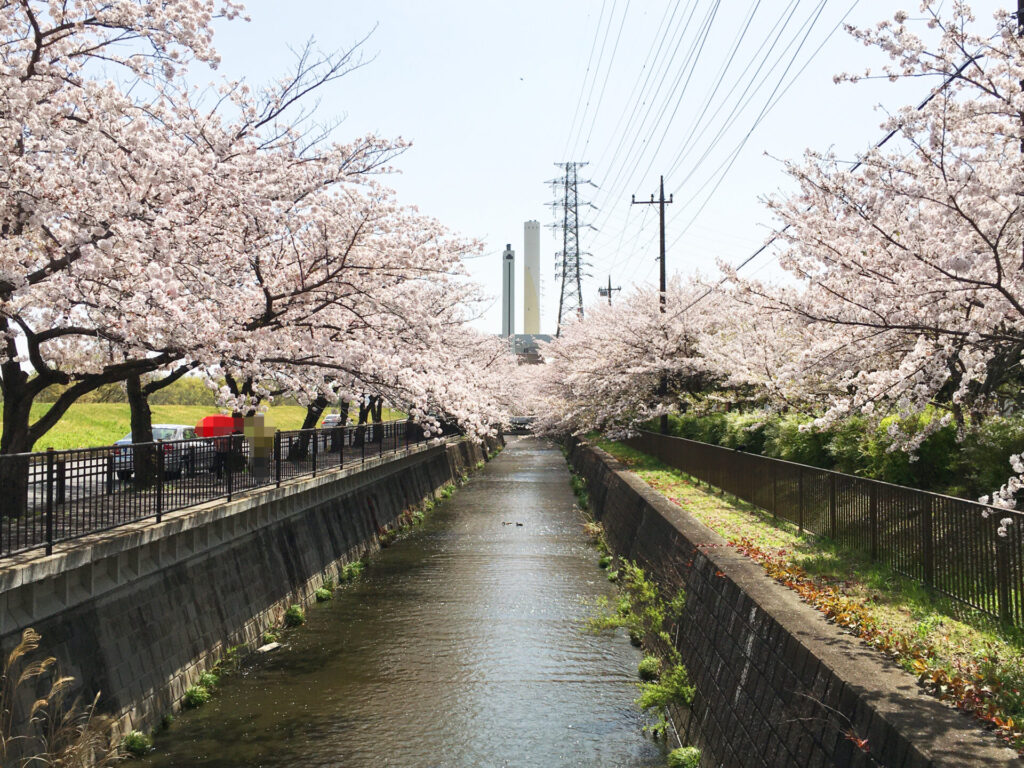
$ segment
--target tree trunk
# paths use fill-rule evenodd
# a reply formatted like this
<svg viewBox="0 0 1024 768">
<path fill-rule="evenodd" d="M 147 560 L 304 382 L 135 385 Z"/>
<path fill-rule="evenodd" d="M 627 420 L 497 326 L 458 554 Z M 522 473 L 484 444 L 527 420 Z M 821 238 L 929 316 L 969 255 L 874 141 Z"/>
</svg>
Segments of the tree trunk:
<svg viewBox="0 0 1024 768">
<path fill-rule="evenodd" d="M 305 430 L 314 429 L 321 415 L 328 405 L 328 401 L 323 396 L 319 396 L 308 406 L 301 429 Z M 308 458 L 311 434 L 302 432 L 298 440 L 290 442 L 287 458 L 289 460 L 300 460 Z"/>
<path fill-rule="evenodd" d="M 371 397 L 369 405 L 371 417 L 374 424 L 372 442 L 380 442 L 383 440 L 382 413 L 383 402 L 381 396 Z"/>
<path fill-rule="evenodd" d="M 133 462 L 134 482 L 137 487 L 148 487 L 156 480 L 157 464 L 156 448 L 151 445 L 138 445 L 153 443 L 152 415 L 148 400 L 148 393 L 142 388 L 141 376 L 131 376 L 126 379 L 128 400 L 130 409 L 130 422 L 133 447 Z"/>
<path fill-rule="evenodd" d="M 371 399 L 365 396 L 360 400 L 358 416 L 358 425 L 355 434 L 355 440 L 354 445 L 358 447 L 363 445 L 366 440 L 366 423 L 371 410 Z"/>
<path fill-rule="evenodd" d="M 5 455 L 28 453 L 32 448 L 29 430 L 31 399 L 15 395 L 13 390 L 20 390 L 19 386 L 5 386 L 9 383 L 5 373 L 5 380 L 3 410 L 3 433 L 0 442 L 0 497 L 5 501 L 2 505 L 2 517 L 19 517 L 27 511 L 28 501 L 28 478 L 30 466 L 28 457 Z"/>
</svg>

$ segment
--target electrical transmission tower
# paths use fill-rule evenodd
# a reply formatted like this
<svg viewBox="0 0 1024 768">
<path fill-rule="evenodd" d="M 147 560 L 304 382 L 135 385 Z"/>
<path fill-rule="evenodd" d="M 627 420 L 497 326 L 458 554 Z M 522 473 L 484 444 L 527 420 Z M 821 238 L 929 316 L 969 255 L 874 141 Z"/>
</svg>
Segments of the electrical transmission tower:
<svg viewBox="0 0 1024 768">
<path fill-rule="evenodd" d="M 557 256 L 556 267 L 556 279 L 560 278 L 561 286 L 556 336 L 560 335 L 561 326 L 575 312 L 579 319 L 583 317 L 582 279 L 587 265 L 582 258 L 587 255 L 580 250 L 579 231 L 581 227 L 579 219 L 579 207 L 594 207 L 588 202 L 580 200 L 578 189 L 580 184 L 590 184 L 591 181 L 578 179 L 578 170 L 588 164 L 584 162 L 555 163 L 565 172 L 562 177 L 550 181 L 556 198 L 551 204 L 556 211 L 561 208 L 561 220 L 549 226 L 562 230 L 563 248 Z M 584 228 L 591 226 L 584 223 Z"/>
</svg>

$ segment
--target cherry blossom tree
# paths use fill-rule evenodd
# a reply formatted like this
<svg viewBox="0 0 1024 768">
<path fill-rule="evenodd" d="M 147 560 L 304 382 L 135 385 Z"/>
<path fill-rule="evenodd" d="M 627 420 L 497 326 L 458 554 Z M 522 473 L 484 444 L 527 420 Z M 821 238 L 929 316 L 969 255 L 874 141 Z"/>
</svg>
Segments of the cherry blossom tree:
<svg viewBox="0 0 1024 768">
<path fill-rule="evenodd" d="M 680 407 L 689 398 L 700 397 L 729 380 L 729 374 L 707 358 L 704 345 L 730 320 L 723 301 L 697 302 L 689 311 L 683 311 L 703 290 L 703 285 L 673 279 L 667 288 L 665 313 L 661 311 L 657 291 L 643 288 L 624 297 L 613 306 L 598 306 L 583 319 L 568 325 L 559 337 L 542 346 L 543 366 L 537 366 L 533 388 L 536 402 L 534 414 L 542 430 L 576 434 L 598 429 L 615 434 Z"/>
<path fill-rule="evenodd" d="M 963 431 L 976 426 L 989 415 L 1022 403 L 1020 365 L 1024 341 L 1024 295 L 1022 119 L 1024 115 L 1024 50 L 1015 19 L 1001 12 L 992 24 L 978 25 L 965 3 L 955 3 L 948 18 L 940 15 L 936 4 L 925 2 L 921 10 L 939 39 L 929 48 L 902 13 L 869 29 L 850 30 L 857 38 L 889 55 L 885 77 L 933 79 L 938 90 L 925 107 L 900 109 L 882 127 L 896 132 L 896 144 L 863 153 L 855 170 L 831 153 L 808 152 L 802 161 L 786 165 L 800 192 L 769 202 L 783 225 L 776 234 L 786 246 L 778 262 L 800 280 L 800 290 L 782 291 L 748 281 L 743 287 L 780 311 L 800 318 L 809 341 L 779 374 L 794 391 L 801 388 L 824 409 L 819 425 L 851 413 L 911 417 L 936 407 L 946 414 L 930 422 L 931 430 L 952 421 Z M 911 450 L 929 433 L 927 429 L 900 443 Z M 1016 488 L 1008 486 L 995 501 L 1008 504 Z M 823 379 L 833 381 L 826 391 L 813 391 Z M 895 424 L 891 435 L 902 438 Z"/>
</svg>

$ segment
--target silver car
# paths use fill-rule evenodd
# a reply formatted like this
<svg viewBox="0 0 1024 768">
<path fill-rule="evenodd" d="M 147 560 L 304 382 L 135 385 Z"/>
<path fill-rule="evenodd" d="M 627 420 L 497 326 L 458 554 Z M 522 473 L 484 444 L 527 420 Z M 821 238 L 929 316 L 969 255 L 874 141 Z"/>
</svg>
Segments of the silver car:
<svg viewBox="0 0 1024 768">
<path fill-rule="evenodd" d="M 197 437 L 194 426 L 175 424 L 156 424 L 152 426 L 153 441 L 166 441 L 163 446 L 165 476 L 174 477 L 209 469 L 213 466 L 214 451 L 213 440 Z M 128 481 L 134 470 L 132 444 L 132 433 L 114 443 L 114 465 L 118 478 L 122 481 Z"/>
</svg>

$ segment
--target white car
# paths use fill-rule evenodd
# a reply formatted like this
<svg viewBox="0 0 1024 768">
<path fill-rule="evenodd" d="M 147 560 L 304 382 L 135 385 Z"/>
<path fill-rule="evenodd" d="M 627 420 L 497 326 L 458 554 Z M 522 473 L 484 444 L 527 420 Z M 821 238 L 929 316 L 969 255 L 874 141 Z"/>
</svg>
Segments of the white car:
<svg viewBox="0 0 1024 768">
<path fill-rule="evenodd" d="M 211 469 L 213 463 L 214 451 L 213 440 L 197 437 L 194 427 L 189 425 L 171 424 L 156 424 L 152 426 L 153 441 L 168 441 L 163 444 L 164 458 L 164 476 L 179 477 L 182 473 L 193 474 L 198 471 Z M 114 461 L 116 474 L 121 481 L 128 481 L 134 470 L 132 444 L 132 433 L 114 443 Z"/>
</svg>

